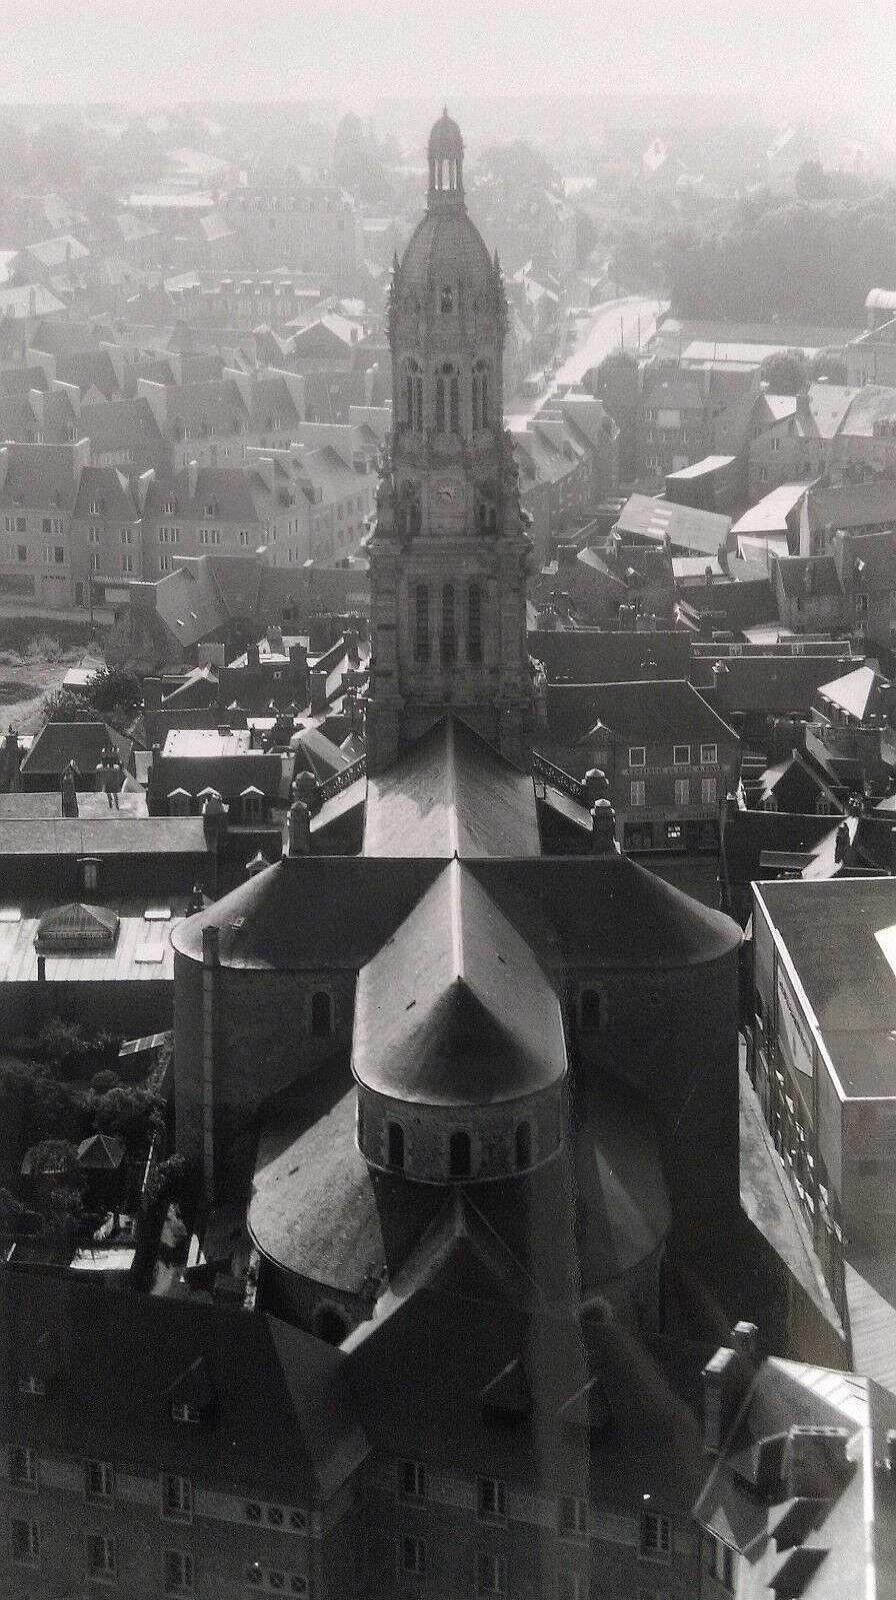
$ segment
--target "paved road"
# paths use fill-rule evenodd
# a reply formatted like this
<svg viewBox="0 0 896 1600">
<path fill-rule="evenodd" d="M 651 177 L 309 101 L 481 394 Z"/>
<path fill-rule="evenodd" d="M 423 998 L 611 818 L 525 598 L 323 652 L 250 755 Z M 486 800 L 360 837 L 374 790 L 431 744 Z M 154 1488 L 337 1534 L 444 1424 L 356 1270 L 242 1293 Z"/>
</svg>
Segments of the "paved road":
<svg viewBox="0 0 896 1600">
<path fill-rule="evenodd" d="M 578 340 L 575 350 L 561 366 L 548 387 L 534 399 L 517 401 L 505 410 L 505 416 L 515 422 L 524 421 L 542 407 L 558 385 L 567 385 L 579 382 L 586 371 L 622 342 L 627 349 L 636 350 L 639 333 L 642 347 L 653 333 L 660 301 L 637 296 L 630 296 L 604 303 L 593 311 L 588 318 L 577 321 Z"/>
</svg>

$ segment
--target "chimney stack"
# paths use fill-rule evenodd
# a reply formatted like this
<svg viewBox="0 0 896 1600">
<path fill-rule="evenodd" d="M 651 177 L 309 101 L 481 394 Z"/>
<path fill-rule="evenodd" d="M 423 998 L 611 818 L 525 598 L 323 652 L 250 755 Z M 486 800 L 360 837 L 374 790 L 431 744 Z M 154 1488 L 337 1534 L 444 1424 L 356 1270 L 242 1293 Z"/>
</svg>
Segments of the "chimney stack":
<svg viewBox="0 0 896 1600">
<path fill-rule="evenodd" d="M 288 815 L 288 847 L 287 854 L 291 860 L 311 854 L 310 826 L 310 812 L 308 806 L 300 800 L 295 800 L 291 806 Z"/>
<path fill-rule="evenodd" d="M 202 929 L 202 952 L 203 966 L 207 968 L 217 967 L 219 963 L 219 949 L 220 943 L 218 926 L 208 925 Z"/>
<path fill-rule="evenodd" d="M 721 1347 L 703 1369 L 704 1417 L 704 1448 L 709 1452 L 720 1453 L 748 1391 L 756 1367 L 756 1347 L 757 1329 L 753 1323 L 739 1322 L 733 1331 L 732 1337 L 734 1348 Z"/>
<path fill-rule="evenodd" d="M 842 1483 L 849 1466 L 846 1453 L 848 1438 L 847 1429 L 838 1427 L 796 1426 L 790 1428 L 784 1452 L 783 1475 L 788 1498 L 826 1499 L 834 1496 Z"/>
<path fill-rule="evenodd" d="M 608 798 L 597 799 L 591 808 L 592 828 L 592 854 L 611 854 L 615 848 L 615 840 L 616 822 L 615 813 Z"/>
<path fill-rule="evenodd" d="M 327 692 L 327 675 L 324 671 L 315 669 L 310 672 L 310 704 L 312 714 L 325 714 L 328 705 Z"/>
<path fill-rule="evenodd" d="M 161 678 L 149 677 L 143 680 L 143 702 L 145 711 L 154 711 L 160 709 L 162 701 L 162 691 L 163 687 Z"/>
<path fill-rule="evenodd" d="M 609 789 L 607 778 L 602 769 L 595 767 L 587 771 L 584 778 L 585 802 L 589 810 L 593 813 L 593 808 L 598 801 L 608 799 Z"/>
</svg>

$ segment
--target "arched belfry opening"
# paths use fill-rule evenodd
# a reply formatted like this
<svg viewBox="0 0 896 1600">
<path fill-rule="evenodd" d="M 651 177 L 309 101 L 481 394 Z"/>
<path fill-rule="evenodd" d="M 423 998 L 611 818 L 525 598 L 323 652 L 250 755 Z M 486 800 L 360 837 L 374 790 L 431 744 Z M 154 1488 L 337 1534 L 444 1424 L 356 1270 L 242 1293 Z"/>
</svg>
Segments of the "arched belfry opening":
<svg viewBox="0 0 896 1600">
<path fill-rule="evenodd" d="M 449 115 L 446 109 L 431 131 L 428 150 L 429 176 L 429 204 L 463 203 L 463 142 L 459 127 Z"/>
</svg>

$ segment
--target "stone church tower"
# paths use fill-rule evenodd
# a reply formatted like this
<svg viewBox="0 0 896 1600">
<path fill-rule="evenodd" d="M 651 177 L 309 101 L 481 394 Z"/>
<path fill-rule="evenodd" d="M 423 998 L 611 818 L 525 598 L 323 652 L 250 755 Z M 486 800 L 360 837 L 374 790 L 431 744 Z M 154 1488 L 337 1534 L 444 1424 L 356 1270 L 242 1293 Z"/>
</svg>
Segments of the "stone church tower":
<svg viewBox="0 0 896 1600">
<path fill-rule="evenodd" d="M 528 767 L 533 695 L 526 631 L 526 574 L 530 545 L 521 508 L 513 449 L 502 423 L 502 364 L 507 312 L 500 270 L 466 211 L 463 184 L 463 144 L 459 128 L 446 112 L 433 127 L 429 142 L 428 208 L 393 273 L 389 317 L 393 388 L 393 430 L 379 485 L 376 529 L 370 545 L 373 656 L 367 717 L 369 770 L 377 772 L 448 709 L 452 709 L 506 756 Z"/>
</svg>

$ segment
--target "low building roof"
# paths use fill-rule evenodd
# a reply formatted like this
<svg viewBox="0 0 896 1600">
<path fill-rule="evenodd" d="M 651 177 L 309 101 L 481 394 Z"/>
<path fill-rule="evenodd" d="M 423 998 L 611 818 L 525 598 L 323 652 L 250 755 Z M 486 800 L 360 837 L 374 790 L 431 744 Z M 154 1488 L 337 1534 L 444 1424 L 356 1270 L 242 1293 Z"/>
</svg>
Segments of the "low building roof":
<svg viewBox="0 0 896 1600">
<path fill-rule="evenodd" d="M 160 855 L 164 857 L 206 855 L 209 851 L 201 817 L 129 817 L 109 808 L 105 796 L 100 796 L 105 815 L 96 819 L 36 816 L 11 819 L 0 813 L 0 861 L 7 856 L 56 858 Z"/>
<path fill-rule="evenodd" d="M 174 954 L 170 935 L 178 919 L 159 923 L 145 920 L 144 907 L 121 901 L 119 911 L 108 906 L 86 908 L 92 914 L 115 919 L 116 932 L 96 921 L 96 940 L 84 938 L 85 927 L 70 912 L 70 908 L 25 904 L 5 910 L 0 920 L 0 982 L 37 983 L 39 954 L 46 962 L 46 982 L 173 982 Z M 60 912 L 69 914 L 69 923 L 60 928 Z"/>
<path fill-rule="evenodd" d="M 722 473 L 736 463 L 738 457 L 730 455 L 715 455 L 711 454 L 685 467 L 666 474 L 666 482 L 692 481 Z"/>
<path fill-rule="evenodd" d="M 697 553 L 716 555 L 731 529 L 731 520 L 729 516 L 701 510 L 645 495 L 635 494 L 629 498 L 619 515 L 616 528 L 620 535 L 633 534 L 662 545 L 667 535 L 673 545 Z"/>
<path fill-rule="evenodd" d="M 744 534 L 787 534 L 794 513 L 808 492 L 810 486 L 805 482 L 780 484 L 750 508 L 735 522 L 731 530 L 734 537 Z"/>
<path fill-rule="evenodd" d="M 896 1083 L 896 942 L 891 935 L 896 921 L 896 881 L 891 877 L 866 877 L 807 882 L 787 881 L 757 884 L 755 891 L 790 955 L 808 1007 L 826 1047 L 844 1098 L 891 1097 Z"/>
</svg>

